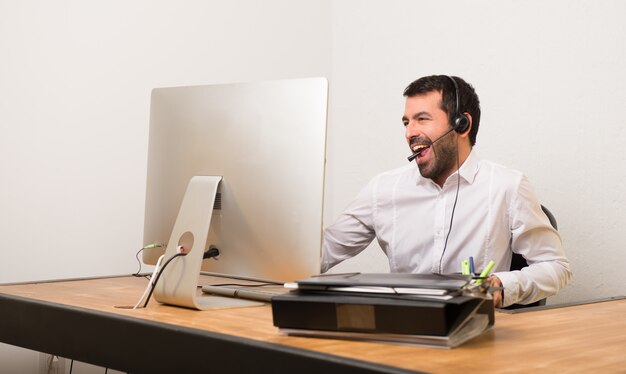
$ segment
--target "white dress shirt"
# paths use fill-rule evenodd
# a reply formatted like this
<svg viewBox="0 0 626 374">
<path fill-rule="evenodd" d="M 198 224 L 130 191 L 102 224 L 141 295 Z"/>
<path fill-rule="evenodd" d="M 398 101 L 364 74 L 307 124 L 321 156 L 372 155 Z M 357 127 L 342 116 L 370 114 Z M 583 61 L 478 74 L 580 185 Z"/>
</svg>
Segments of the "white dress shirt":
<svg viewBox="0 0 626 374">
<path fill-rule="evenodd" d="M 522 173 L 479 158 L 473 150 L 459 170 L 461 176 L 457 202 L 454 208 L 459 173 L 452 174 L 441 188 L 431 180 L 423 177 L 414 163 L 376 176 L 357 196 L 334 224 L 324 230 L 322 272 L 364 250 L 375 237 L 388 258 L 391 272 L 418 273 L 457 273 L 461 271 L 461 262 L 473 255 L 476 272 L 480 272 L 491 259 L 496 263 L 492 271 L 501 279 L 504 289 L 503 306 L 519 303 L 527 304 L 555 294 L 569 282 L 572 274 L 563 250 L 560 237 L 542 210 L 533 188 Z M 513 252 L 521 254 L 530 265 L 520 271 L 509 271 Z M 450 219 L 454 211 L 453 223 L 450 231 Z M 446 235 L 450 234 L 446 246 Z"/>
</svg>

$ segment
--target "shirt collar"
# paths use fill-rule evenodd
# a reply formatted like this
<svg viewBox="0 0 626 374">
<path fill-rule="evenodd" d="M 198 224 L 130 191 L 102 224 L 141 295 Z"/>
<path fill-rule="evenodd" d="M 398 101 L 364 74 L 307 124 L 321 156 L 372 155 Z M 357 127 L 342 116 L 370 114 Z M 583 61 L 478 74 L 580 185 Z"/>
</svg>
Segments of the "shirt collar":
<svg viewBox="0 0 626 374">
<path fill-rule="evenodd" d="M 472 150 L 465 161 L 461 166 L 459 172 L 461 177 L 467 181 L 471 185 L 474 181 L 478 172 L 480 163 L 480 158 L 478 154 L 473 150 Z"/>
<path fill-rule="evenodd" d="M 473 150 L 472 150 L 465 161 L 461 166 L 459 170 L 460 176 L 471 185 L 474 181 L 479 168 L 480 162 L 480 158 L 478 154 Z M 417 179 L 416 184 L 418 185 L 426 183 L 431 183 L 432 180 L 422 177 L 420 173 L 418 168 L 416 166 L 417 172 Z M 456 172 L 449 177 L 449 178 L 454 176 Z"/>
</svg>

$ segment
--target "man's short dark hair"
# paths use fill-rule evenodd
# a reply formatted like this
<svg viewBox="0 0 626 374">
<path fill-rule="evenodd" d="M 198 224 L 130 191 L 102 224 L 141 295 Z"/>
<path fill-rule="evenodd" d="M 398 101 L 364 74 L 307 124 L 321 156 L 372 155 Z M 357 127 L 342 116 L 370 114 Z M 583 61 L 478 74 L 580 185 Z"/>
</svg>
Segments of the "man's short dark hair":
<svg viewBox="0 0 626 374">
<path fill-rule="evenodd" d="M 454 84 L 448 76 L 444 75 L 433 75 L 420 78 L 411 83 L 404 91 L 404 97 L 411 97 L 420 95 L 435 91 L 442 93 L 442 98 L 441 109 L 448 115 L 451 121 L 456 109 L 456 96 Z M 459 90 L 459 113 L 469 113 L 472 118 L 472 126 L 469 134 L 470 144 L 474 147 L 479 127 L 481 111 L 479 99 L 473 87 L 460 77 L 454 76 L 454 79 L 457 83 Z"/>
</svg>

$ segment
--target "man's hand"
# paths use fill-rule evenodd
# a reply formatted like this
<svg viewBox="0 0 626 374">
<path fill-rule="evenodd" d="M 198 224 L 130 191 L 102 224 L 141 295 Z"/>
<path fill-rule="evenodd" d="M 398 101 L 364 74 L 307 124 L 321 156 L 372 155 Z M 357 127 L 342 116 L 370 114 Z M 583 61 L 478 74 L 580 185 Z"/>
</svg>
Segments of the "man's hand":
<svg viewBox="0 0 626 374">
<path fill-rule="evenodd" d="M 493 298 L 494 306 L 497 308 L 501 308 L 503 303 L 503 293 L 502 289 L 497 291 L 493 293 Z M 487 278 L 487 282 L 489 283 L 491 287 L 502 287 L 502 283 L 500 279 L 496 276 L 492 275 Z"/>
</svg>

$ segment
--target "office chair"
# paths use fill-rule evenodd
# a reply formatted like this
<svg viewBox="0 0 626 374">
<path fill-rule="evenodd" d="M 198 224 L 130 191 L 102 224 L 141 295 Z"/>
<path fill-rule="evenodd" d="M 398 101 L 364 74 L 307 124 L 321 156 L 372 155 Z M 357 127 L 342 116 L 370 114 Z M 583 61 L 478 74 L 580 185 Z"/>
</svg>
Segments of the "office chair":
<svg viewBox="0 0 626 374">
<path fill-rule="evenodd" d="M 512 260 L 510 268 L 511 271 L 518 270 L 528 266 L 527 262 L 522 255 L 513 252 Z M 542 306 L 546 304 L 546 298 L 540 300 L 533 303 L 527 304 L 513 304 L 502 309 L 508 309 L 508 310 L 524 308 L 538 306 Z M 545 206 L 541 205 L 542 210 L 545 213 L 554 229 L 558 230 L 556 219 L 554 216 Z"/>
</svg>

